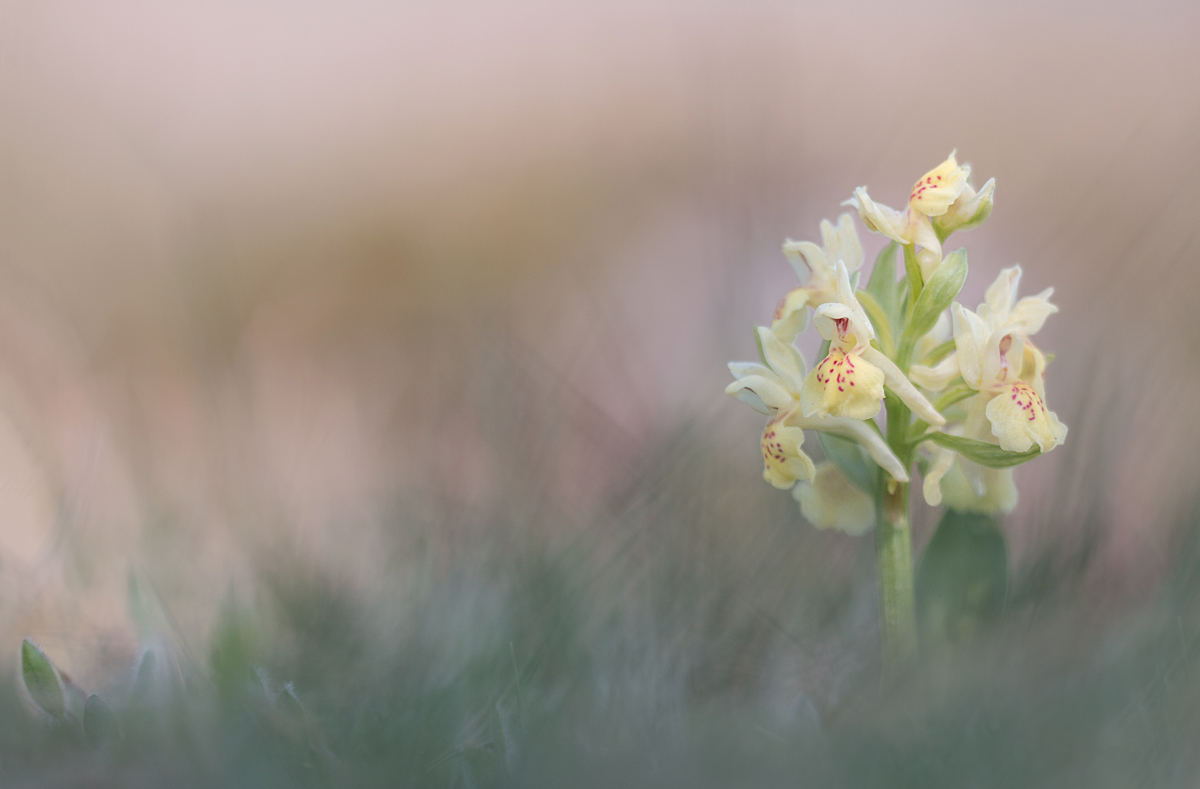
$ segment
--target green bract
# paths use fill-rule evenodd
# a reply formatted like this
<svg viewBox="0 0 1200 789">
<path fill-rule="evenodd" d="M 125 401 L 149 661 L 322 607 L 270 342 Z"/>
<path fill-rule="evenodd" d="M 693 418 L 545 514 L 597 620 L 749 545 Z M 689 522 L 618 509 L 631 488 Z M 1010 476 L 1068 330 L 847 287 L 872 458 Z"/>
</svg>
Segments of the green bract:
<svg viewBox="0 0 1200 789">
<path fill-rule="evenodd" d="M 966 250 L 960 248 L 946 257 L 921 290 L 904 333 L 905 339 L 909 342 L 914 342 L 932 329 L 940 316 L 956 298 L 966 280 L 968 268 Z"/>
<path fill-rule="evenodd" d="M 827 459 L 835 464 L 838 468 L 855 486 L 867 493 L 873 495 L 879 467 L 866 456 L 855 442 L 828 433 L 818 432 L 818 439 Z"/>
<path fill-rule="evenodd" d="M 975 439 L 955 436 L 939 432 L 935 432 L 928 436 L 929 440 L 955 452 L 982 466 L 999 469 L 1012 467 L 1031 460 L 1041 454 L 1041 450 L 1035 447 L 1025 452 L 1016 452 L 1005 450 L 996 445 Z"/>
</svg>

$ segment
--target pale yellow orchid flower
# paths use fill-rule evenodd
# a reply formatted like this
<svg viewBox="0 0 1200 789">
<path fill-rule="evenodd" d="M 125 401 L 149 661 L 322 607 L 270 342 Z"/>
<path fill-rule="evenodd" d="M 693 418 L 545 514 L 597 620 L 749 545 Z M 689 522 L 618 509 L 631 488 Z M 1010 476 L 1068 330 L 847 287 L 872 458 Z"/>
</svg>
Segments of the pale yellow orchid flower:
<svg viewBox="0 0 1200 789">
<path fill-rule="evenodd" d="M 872 498 L 856 486 L 832 462 L 825 462 L 818 465 L 812 481 L 802 481 L 793 488 L 793 496 L 799 503 L 802 514 L 817 529 L 837 529 L 853 536 L 859 536 L 870 530 L 875 525 L 875 507 Z"/>
<path fill-rule="evenodd" d="M 1036 445 L 1044 453 L 1064 442 L 1068 428 L 1045 405 L 1045 357 L 1030 339 L 1059 308 L 1049 302 L 1053 287 L 1035 296 L 1016 299 L 1022 269 L 1018 266 L 1004 269 L 986 291 L 984 301 L 974 313 L 958 304 L 951 305 L 956 350 L 933 368 L 915 365 L 909 370 L 912 380 L 928 390 L 941 391 L 959 378 L 976 393 L 964 403 L 968 411 L 960 433 L 967 437 L 994 443 L 1009 451 L 1024 452 Z M 1017 502 L 1010 469 L 998 470 L 985 468 L 958 457 L 948 449 L 935 448 L 932 462 L 923 484 L 926 501 L 934 506 L 942 500 L 941 478 L 968 481 L 968 490 L 954 493 L 955 502 L 947 502 L 956 508 L 973 511 L 1009 511 Z"/>
<path fill-rule="evenodd" d="M 845 264 L 838 262 L 837 300 L 823 305 L 816 310 L 814 322 L 822 337 L 830 341 L 830 352 L 805 378 L 800 394 L 801 406 L 805 416 L 832 416 L 863 420 L 873 418 L 881 409 L 885 385 L 922 419 L 933 425 L 942 425 L 946 421 L 888 357 L 869 344 L 876 334 L 851 285 Z"/>
<path fill-rule="evenodd" d="M 1021 273 L 1020 266 L 1004 269 L 988 290 L 976 314 L 957 304 L 952 305 L 957 365 L 967 386 L 980 392 L 979 402 L 973 405 L 968 417 L 968 437 L 978 437 L 981 408 L 991 426 L 991 432 L 1004 450 L 1026 452 L 1036 443 L 1042 452 L 1051 450 L 1065 439 L 1067 429 L 1045 405 L 1045 357 L 1028 338 L 1041 329 L 1047 317 L 1058 309 L 1048 301 L 1054 289 L 1017 301 L 1016 295 Z M 971 425 L 973 415 L 977 424 Z"/>
<path fill-rule="evenodd" d="M 960 432 L 966 437 L 998 444 L 1007 451 L 1026 452 L 1036 444 L 1041 452 L 1049 451 L 1065 441 L 1067 429 L 1045 405 L 1044 373 L 1046 361 L 1040 350 L 1009 327 L 989 334 L 986 322 L 976 314 L 954 303 L 956 353 L 964 382 L 978 393 L 967 400 L 968 411 Z M 947 450 L 938 448 L 924 482 L 923 491 L 927 502 L 934 506 L 941 501 L 941 478 L 957 468 L 971 485 L 973 495 L 959 497 L 958 507 L 981 511 L 988 506 L 1000 511 L 1015 505 L 1015 493 L 1008 491 L 1012 478 L 955 456 Z"/>
<path fill-rule="evenodd" d="M 946 160 L 920 178 L 913 187 L 905 210 L 899 211 L 874 201 L 869 197 L 866 187 L 857 187 L 851 199 L 844 204 L 857 206 L 865 227 L 902 244 L 920 246 L 924 251 L 918 255 L 924 278 L 928 279 L 942 260 L 941 243 L 930 218 L 945 215 L 966 189 L 970 171 L 969 165 L 958 165 L 953 151 Z"/>
<path fill-rule="evenodd" d="M 799 480 L 812 480 L 816 472 L 812 461 L 803 450 L 804 430 L 818 430 L 845 437 L 858 443 L 876 463 L 898 481 L 908 481 L 904 467 L 877 431 L 860 421 L 842 417 L 810 417 L 803 414 L 800 405 L 800 394 L 807 366 L 794 346 L 781 340 L 766 327 L 758 327 L 757 332 L 766 364 L 730 362 L 729 368 L 735 379 L 725 390 L 770 417 L 762 435 L 761 444 L 764 463 L 764 478 L 777 488 L 789 489 Z"/>
<path fill-rule="evenodd" d="M 1001 270 L 996 280 L 987 289 L 984 302 L 979 305 L 975 314 L 982 322 L 988 335 L 998 332 L 1010 332 L 1025 340 L 1040 331 L 1048 316 L 1057 312 L 1059 307 L 1048 302 L 1055 289 L 1049 288 L 1034 296 L 1017 299 L 1017 292 L 1022 271 L 1019 265 Z M 909 376 L 917 385 L 931 391 L 942 391 L 960 376 L 961 371 L 957 349 L 933 367 L 914 365 L 909 369 Z M 942 338 L 944 313 L 931 335 Z M 933 347 L 929 344 L 919 346 L 918 358 Z M 977 369 L 968 362 L 972 370 Z"/>
<path fill-rule="evenodd" d="M 820 223 L 823 248 L 811 242 L 788 240 L 783 246 L 784 253 L 803 284 L 787 293 L 778 303 L 772 319 L 771 330 L 785 342 L 791 342 L 805 328 L 808 307 L 815 308 L 836 298 L 836 261 L 842 261 L 851 273 L 860 269 L 864 260 L 863 249 L 850 214 L 845 213 L 839 216 L 836 228 L 826 219 Z"/>
</svg>

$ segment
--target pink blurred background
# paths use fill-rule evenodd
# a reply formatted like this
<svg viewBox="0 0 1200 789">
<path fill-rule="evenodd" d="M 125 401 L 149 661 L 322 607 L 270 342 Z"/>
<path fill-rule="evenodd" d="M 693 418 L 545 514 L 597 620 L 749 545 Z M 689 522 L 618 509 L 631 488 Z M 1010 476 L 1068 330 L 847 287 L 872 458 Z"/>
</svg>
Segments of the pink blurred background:
<svg viewBox="0 0 1200 789">
<path fill-rule="evenodd" d="M 0 7 L 0 602 L 4 645 L 33 630 L 77 657 L 97 644 L 118 654 L 133 649 L 124 603 L 129 571 L 147 575 L 185 623 L 206 623 L 224 590 L 253 586 L 256 556 L 277 551 L 378 585 L 396 516 L 432 524 L 449 540 L 469 540 L 502 501 L 528 507 L 531 522 L 556 524 L 548 541 L 581 530 L 665 439 L 686 423 L 736 425 L 747 465 L 757 463 L 758 417 L 723 396 L 726 360 L 753 356 L 752 331 L 794 279 L 778 247 L 785 238 L 812 238 L 857 185 L 895 206 L 916 177 L 956 149 L 980 183 L 997 178 L 996 209 L 985 227 L 951 240 L 969 248 L 972 273 L 962 300 L 973 306 L 1000 267 L 1022 263 L 1025 294 L 1054 284 L 1061 313 L 1049 320 L 1043 345 L 1058 354 L 1050 373 L 1049 404 L 1072 428 L 1066 447 L 1018 471 L 1023 503 L 1008 521 L 1016 560 L 1047 533 L 1032 513 L 1054 509 L 1066 534 L 1090 517 L 1108 523 L 1096 586 L 1120 599 L 1152 588 L 1170 557 L 1169 527 L 1197 493 L 1200 333 L 1193 303 L 1200 284 L 1200 82 L 1200 14 L 1182 6 L 855 4 L 839 8 L 788 4 L 170 4 L 10 3 Z"/>
</svg>

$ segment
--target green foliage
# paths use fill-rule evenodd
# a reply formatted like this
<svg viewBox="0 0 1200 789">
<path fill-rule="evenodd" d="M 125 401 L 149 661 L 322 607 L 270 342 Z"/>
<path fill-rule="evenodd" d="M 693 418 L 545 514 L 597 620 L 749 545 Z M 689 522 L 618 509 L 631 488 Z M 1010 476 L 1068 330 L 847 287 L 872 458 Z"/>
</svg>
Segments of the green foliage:
<svg viewBox="0 0 1200 789">
<path fill-rule="evenodd" d="M 966 280 L 968 271 L 966 250 L 961 248 L 946 256 L 938 268 L 920 290 L 912 311 L 910 319 L 905 329 L 905 337 L 912 342 L 923 336 L 933 328 L 939 317 L 951 304 L 957 296 Z"/>
<path fill-rule="evenodd" d="M 229 599 L 214 626 L 144 643 L 140 665 L 112 662 L 97 688 L 115 726 L 101 727 L 98 695 L 83 704 L 81 737 L 69 719 L 48 726 L 28 715 L 14 679 L 0 683 L 0 758 L 5 786 L 334 787 L 708 787 L 1084 786 L 1098 789 L 1192 785 L 1200 767 L 1193 747 L 1200 728 L 1200 603 L 1197 540 L 1179 543 L 1180 565 L 1171 595 L 1143 595 L 1112 617 L 1112 603 L 1076 583 L 1089 570 L 1072 551 L 1031 582 L 1042 548 L 1028 542 L 1004 596 L 1000 536 L 984 518 L 949 514 L 927 544 L 914 581 L 925 649 L 900 688 L 880 687 L 873 617 L 876 589 L 862 574 L 871 560 L 871 542 L 800 527 L 794 501 L 755 494 L 762 479 L 730 451 L 742 435 L 705 421 L 674 434 L 612 501 L 613 512 L 566 538 L 544 536 L 564 523 L 552 512 L 543 531 L 522 534 L 501 508 L 468 539 L 445 540 L 438 549 L 404 538 L 384 547 L 389 571 L 360 586 L 282 560 L 270 568 L 254 607 Z M 232 682 L 224 695 L 214 681 L 219 660 L 191 662 L 183 645 L 228 657 L 231 631 L 253 640 L 230 674 L 254 681 Z M 1063 533 L 1061 510 L 1038 510 L 1026 533 Z M 259 681 L 249 666 L 266 667 L 278 681 Z M 396 524 L 397 535 L 419 534 L 422 525 Z M 150 692 L 176 676 L 177 693 Z M 474 524 L 451 520 L 461 536 Z M 954 649 L 930 649 L 944 638 Z"/>
<path fill-rule="evenodd" d="M 895 260 L 899 245 L 892 240 L 877 256 L 865 290 L 879 306 L 891 325 L 899 325 L 900 319 L 901 298 L 904 285 L 897 280 Z"/>
<path fill-rule="evenodd" d="M 1006 468 L 1019 465 L 1040 455 L 1040 448 L 1034 447 L 1025 452 L 1011 452 L 993 444 L 974 439 L 956 436 L 939 432 L 928 434 L 928 439 L 961 455 L 981 465 L 991 468 Z"/>
<path fill-rule="evenodd" d="M 210 654 L 210 664 L 213 682 L 222 696 L 233 696 L 244 686 L 255 682 L 254 666 L 257 662 L 259 642 L 256 628 L 251 618 L 230 594 L 223 605 L 219 614 Z"/>
<path fill-rule="evenodd" d="M 926 354 L 924 358 L 920 360 L 924 364 L 932 366 L 941 361 L 956 350 L 956 341 L 952 338 L 941 343 L 932 350 Z"/>
<path fill-rule="evenodd" d="M 874 328 L 881 351 L 890 357 L 895 354 L 895 346 L 891 322 L 881 306 L 876 302 L 872 296 L 864 291 L 858 291 L 857 297 L 861 305 L 867 313 Z"/>
<path fill-rule="evenodd" d="M 115 713 L 111 709 L 98 695 L 94 693 L 88 696 L 84 706 L 83 717 L 83 728 L 88 743 L 94 747 L 116 742 L 120 739 L 119 727 Z"/>
<path fill-rule="evenodd" d="M 934 408 L 940 412 L 944 411 L 951 406 L 976 394 L 978 392 L 965 385 L 965 383 L 949 389 L 941 394 L 934 402 Z"/>
<path fill-rule="evenodd" d="M 1007 550 L 1004 537 L 993 518 L 982 514 L 962 513 L 948 509 L 941 519 L 919 563 L 915 580 L 917 612 L 925 648 L 962 642 L 999 620 L 1003 613 L 1007 590 L 1008 568 Z"/>
<path fill-rule="evenodd" d="M 759 359 L 762 364 L 769 366 L 765 354 L 762 344 L 762 340 L 757 327 L 754 330 L 754 339 Z"/>
<path fill-rule="evenodd" d="M 855 486 L 870 495 L 874 496 L 878 471 L 878 467 L 870 457 L 865 454 L 857 443 L 851 440 L 822 431 L 817 431 L 818 440 L 828 460 L 834 463 Z"/>
<path fill-rule="evenodd" d="M 35 645 L 30 639 L 26 638 L 22 643 L 21 654 L 22 679 L 29 696 L 39 709 L 54 719 L 61 719 L 65 710 L 63 691 L 59 676 L 53 664 L 40 648 Z"/>
<path fill-rule="evenodd" d="M 911 244 L 903 245 L 905 269 L 905 281 L 907 285 L 909 298 L 908 303 L 911 308 L 919 297 L 924 287 L 924 278 L 916 254 L 915 247 Z"/>
</svg>

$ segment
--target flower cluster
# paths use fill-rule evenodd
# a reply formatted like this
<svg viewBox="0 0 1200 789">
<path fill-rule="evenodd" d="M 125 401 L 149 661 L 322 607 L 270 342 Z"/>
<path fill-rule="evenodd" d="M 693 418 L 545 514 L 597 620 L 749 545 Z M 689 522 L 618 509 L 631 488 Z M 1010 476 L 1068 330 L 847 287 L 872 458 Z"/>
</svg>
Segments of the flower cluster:
<svg viewBox="0 0 1200 789">
<path fill-rule="evenodd" d="M 1057 308 L 1049 302 L 1052 290 L 1017 300 L 1020 267 L 1005 268 L 974 312 L 955 301 L 968 273 L 965 249 L 943 255 L 943 243 L 954 232 L 978 227 L 993 210 L 994 179 L 977 191 L 969 183 L 970 167 L 958 164 L 954 155 L 915 182 L 903 211 L 873 201 L 863 186 L 845 203 L 857 208 L 862 224 L 892 241 L 880 254 L 866 284 L 859 288 L 864 252 L 850 213 L 820 224 L 822 243 L 786 241 L 782 250 L 803 283 L 780 299 L 769 325 L 756 329 L 761 363 L 730 363 L 734 381 L 725 390 L 769 416 L 761 441 L 765 479 L 777 488 L 790 489 L 813 525 L 860 535 L 875 523 L 875 501 L 881 492 L 907 483 L 914 462 L 923 469 L 923 490 L 927 503 L 983 512 L 1009 511 L 1016 502 L 1011 468 L 1063 443 L 1067 429 L 1046 406 L 1045 376 L 1047 357 L 1031 340 Z M 810 310 L 814 326 L 826 343 L 820 360 L 810 371 L 793 342 L 807 326 Z M 828 461 L 817 466 L 802 449 L 806 430 L 819 431 Z M 902 254 L 903 276 L 896 279 L 897 260 Z M 875 423 L 886 404 L 886 424 Z"/>
</svg>

